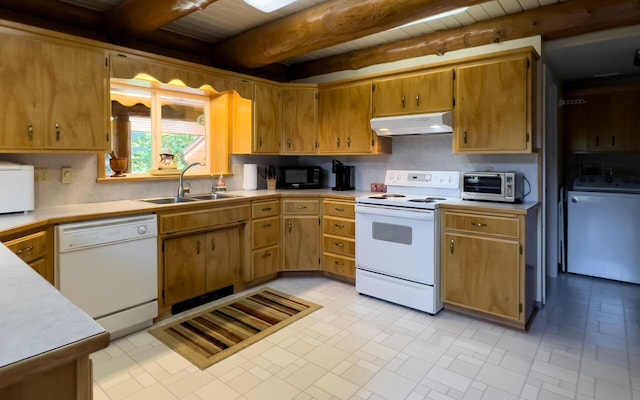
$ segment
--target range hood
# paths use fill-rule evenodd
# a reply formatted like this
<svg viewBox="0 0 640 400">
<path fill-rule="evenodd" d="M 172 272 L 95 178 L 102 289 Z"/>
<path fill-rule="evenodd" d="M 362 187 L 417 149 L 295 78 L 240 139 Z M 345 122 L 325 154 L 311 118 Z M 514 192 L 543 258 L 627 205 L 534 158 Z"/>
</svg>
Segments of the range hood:
<svg viewBox="0 0 640 400">
<path fill-rule="evenodd" d="M 371 128 L 380 136 L 415 135 L 422 134 L 445 133 L 452 133 L 452 112 L 442 112 L 438 113 L 418 114 L 409 115 L 375 118 L 371 119 Z"/>
</svg>

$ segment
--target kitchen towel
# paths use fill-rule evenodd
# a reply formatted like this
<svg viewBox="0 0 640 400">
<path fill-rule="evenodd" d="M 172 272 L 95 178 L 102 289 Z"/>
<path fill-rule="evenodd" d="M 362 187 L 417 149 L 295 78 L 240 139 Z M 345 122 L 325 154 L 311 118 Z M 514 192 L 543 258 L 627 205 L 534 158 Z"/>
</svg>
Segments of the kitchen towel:
<svg viewBox="0 0 640 400">
<path fill-rule="evenodd" d="M 257 190 L 257 164 L 244 164 L 243 179 L 243 183 L 242 188 L 245 190 Z"/>
</svg>

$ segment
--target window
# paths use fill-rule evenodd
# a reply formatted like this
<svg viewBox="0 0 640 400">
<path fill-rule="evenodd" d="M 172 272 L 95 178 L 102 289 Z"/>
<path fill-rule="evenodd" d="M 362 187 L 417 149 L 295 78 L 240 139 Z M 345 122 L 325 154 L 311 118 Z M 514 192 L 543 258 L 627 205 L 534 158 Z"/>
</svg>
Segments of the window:
<svg viewBox="0 0 640 400">
<path fill-rule="evenodd" d="M 211 106 L 216 102 L 224 101 L 224 93 L 218 93 L 213 90 L 192 89 L 178 84 L 163 84 L 156 82 L 140 80 L 128 80 L 111 78 L 111 106 L 113 149 L 117 155 L 128 159 L 128 165 L 125 173 L 128 177 L 175 174 L 193 162 L 203 162 L 206 166 L 198 166 L 190 170 L 191 174 L 209 175 L 229 172 L 223 165 L 228 164 L 228 155 L 225 151 L 226 162 L 210 163 L 213 142 L 219 142 L 213 135 L 228 135 L 225 123 L 212 124 L 210 112 L 221 108 Z M 173 154 L 176 170 L 160 169 L 161 154 Z M 111 176 L 113 172 L 109 166 L 109 157 L 104 160 L 104 176 Z M 219 118 L 226 118 L 226 114 L 220 114 Z M 220 151 L 216 151 L 215 156 L 219 158 Z"/>
</svg>

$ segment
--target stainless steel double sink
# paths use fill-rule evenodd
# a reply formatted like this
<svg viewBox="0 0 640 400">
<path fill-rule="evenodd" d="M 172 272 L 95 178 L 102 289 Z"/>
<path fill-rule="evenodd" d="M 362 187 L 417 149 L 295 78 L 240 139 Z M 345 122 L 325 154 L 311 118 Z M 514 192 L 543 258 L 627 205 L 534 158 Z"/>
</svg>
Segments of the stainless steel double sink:
<svg viewBox="0 0 640 400">
<path fill-rule="evenodd" d="M 243 196 L 234 195 L 223 193 L 213 193 L 211 194 L 205 194 L 195 195 L 184 197 L 178 197 L 174 196 L 170 197 L 164 197 L 145 199 L 140 200 L 142 201 L 155 204 L 169 204 L 201 201 L 214 200 L 226 199 L 231 198 L 239 198 Z"/>
</svg>

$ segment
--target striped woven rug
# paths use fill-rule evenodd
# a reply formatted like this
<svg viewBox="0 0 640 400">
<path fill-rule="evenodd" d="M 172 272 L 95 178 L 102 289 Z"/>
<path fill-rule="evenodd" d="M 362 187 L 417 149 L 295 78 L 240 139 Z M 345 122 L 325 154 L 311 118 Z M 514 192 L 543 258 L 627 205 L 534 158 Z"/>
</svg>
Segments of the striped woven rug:
<svg viewBox="0 0 640 400">
<path fill-rule="evenodd" d="M 166 325 L 153 328 L 148 332 L 198 367 L 204 369 L 286 326 L 295 321 L 321 308 L 321 306 L 269 288 L 262 290 L 207 309 Z"/>
</svg>

